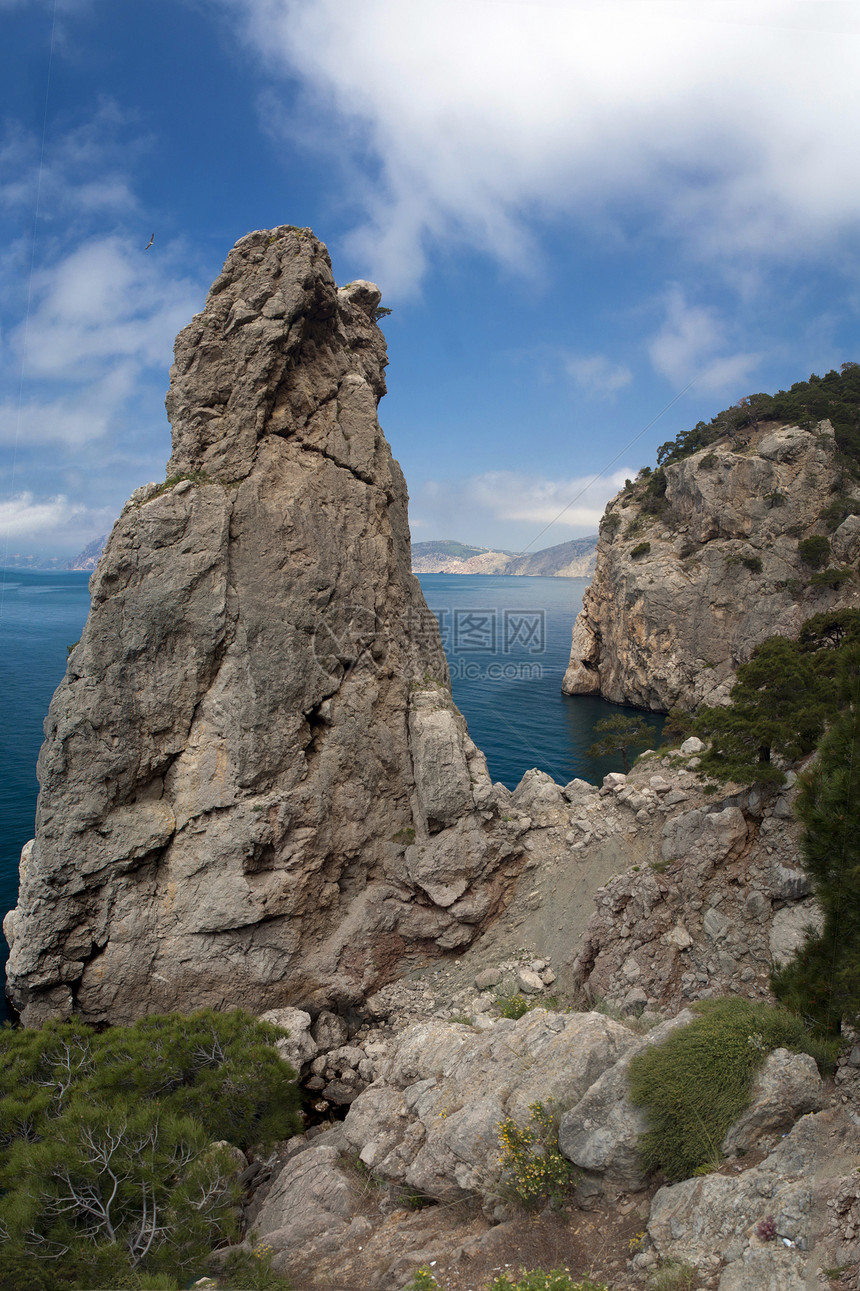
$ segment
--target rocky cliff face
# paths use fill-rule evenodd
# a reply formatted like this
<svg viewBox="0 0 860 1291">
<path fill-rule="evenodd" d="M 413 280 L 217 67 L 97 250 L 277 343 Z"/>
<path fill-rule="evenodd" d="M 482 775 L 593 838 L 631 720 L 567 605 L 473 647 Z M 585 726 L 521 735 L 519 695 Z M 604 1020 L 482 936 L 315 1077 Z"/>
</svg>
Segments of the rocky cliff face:
<svg viewBox="0 0 860 1291">
<path fill-rule="evenodd" d="M 645 481 L 617 495 L 609 504 L 601 524 L 596 573 L 573 629 L 571 659 L 562 687 L 567 694 L 599 694 L 612 701 L 657 710 L 727 702 L 738 664 L 746 661 L 757 644 L 775 633 L 794 638 L 805 619 L 822 610 L 860 603 L 854 577 L 838 585 L 816 582 L 816 569 L 802 558 L 799 543 L 811 536 L 827 537 L 823 513 L 846 486 L 829 421 L 813 430 L 771 425 L 752 433 L 747 443 L 721 442 L 665 468 L 665 495 L 654 511 Z M 860 554 L 860 517 L 849 515 L 829 538 L 830 554 L 823 557 L 826 567 L 853 574 Z"/>
<path fill-rule="evenodd" d="M 408 953 L 435 953 L 467 944 L 502 901 L 518 866 L 483 760 L 453 704 L 439 634 L 411 572 L 405 484 L 376 420 L 387 350 L 374 316 L 381 293 L 366 281 L 336 289 L 326 248 L 306 230 L 281 227 L 251 234 L 235 245 L 201 312 L 178 337 L 167 404 L 174 435 L 167 482 L 137 489 L 117 522 L 92 583 L 92 611 L 46 719 L 36 836 L 22 854 L 20 903 L 7 919 L 10 994 L 28 1024 L 75 1009 L 87 1019 L 122 1022 L 153 1011 L 225 1004 L 260 1010 L 290 1003 L 349 1005 L 389 976 Z"/>
</svg>

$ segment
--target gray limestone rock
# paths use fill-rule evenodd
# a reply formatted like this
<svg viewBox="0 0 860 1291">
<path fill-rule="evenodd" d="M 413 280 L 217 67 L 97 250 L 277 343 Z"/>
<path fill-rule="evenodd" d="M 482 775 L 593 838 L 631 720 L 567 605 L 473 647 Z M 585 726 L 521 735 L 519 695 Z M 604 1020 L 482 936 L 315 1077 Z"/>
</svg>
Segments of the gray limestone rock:
<svg viewBox="0 0 860 1291">
<path fill-rule="evenodd" d="M 643 487 L 620 493 L 609 504 L 601 524 L 595 574 L 573 628 L 570 662 L 562 687 L 568 694 L 600 694 L 611 701 L 664 711 L 727 702 L 737 668 L 761 641 L 776 634 L 796 638 L 803 621 L 816 612 L 857 604 L 852 582 L 840 588 L 812 586 L 798 552 L 798 539 L 819 532 L 821 514 L 840 487 L 841 472 L 830 422 L 809 431 L 787 425 L 751 431 L 746 445 L 725 439 L 665 467 L 665 513 L 656 517 L 644 507 Z M 848 568 L 860 550 L 860 518 L 848 517 L 832 537 L 833 562 Z M 631 554 L 645 539 L 649 549 Z"/>
<path fill-rule="evenodd" d="M 286 1029 L 288 1035 L 278 1041 L 276 1046 L 281 1057 L 291 1064 L 299 1075 L 304 1075 L 319 1052 L 319 1046 L 311 1032 L 311 1016 L 306 1012 L 293 1006 L 268 1011 L 262 1014 L 260 1020 Z"/>
<path fill-rule="evenodd" d="M 730 1127 L 720 1149 L 725 1156 L 733 1156 L 749 1150 L 765 1135 L 791 1127 L 801 1116 L 820 1109 L 822 1101 L 822 1082 L 814 1059 L 807 1054 L 799 1054 L 780 1048 L 769 1054 L 756 1078 L 750 1097 L 750 1105 L 741 1117 Z"/>
<path fill-rule="evenodd" d="M 578 1102 L 604 1071 L 637 1043 L 635 1037 L 623 1026 L 597 1013 L 556 1015 L 537 1008 L 516 1021 L 500 1019 L 487 1032 L 435 1020 L 409 1028 L 400 1036 L 386 1074 L 353 1101 L 342 1129 L 363 1162 L 383 1178 L 447 1202 L 476 1193 L 491 1198 L 498 1188 L 499 1124 L 507 1115 L 525 1126 L 532 1103 L 552 1101 L 559 1108 Z"/>
<path fill-rule="evenodd" d="M 769 940 L 771 955 L 776 966 L 780 967 L 789 961 L 803 944 L 808 930 L 818 933 L 823 929 L 824 919 L 823 911 L 814 897 L 809 897 L 791 905 L 787 905 L 774 914 L 770 929 Z"/>
<path fill-rule="evenodd" d="M 633 1057 L 647 1046 L 659 1043 L 678 1027 L 688 1024 L 695 1017 L 689 1009 L 652 1029 L 645 1038 L 634 1042 L 618 1062 L 599 1077 L 575 1106 L 563 1114 L 559 1127 L 559 1146 L 562 1153 L 578 1167 L 601 1176 L 601 1184 L 629 1190 L 639 1190 L 645 1186 L 646 1178 L 641 1168 L 638 1144 L 640 1137 L 649 1127 L 644 1109 L 633 1106 L 629 1099 L 628 1071 Z"/>
<path fill-rule="evenodd" d="M 518 848 L 498 825 L 494 787 L 453 703 L 439 632 L 411 572 L 405 484 L 376 419 L 387 357 L 375 316 L 381 293 L 366 281 L 336 289 L 326 248 L 308 231 L 285 226 L 248 234 L 232 250 L 199 315 L 179 334 L 167 403 L 174 441 L 165 484 L 137 489 L 116 524 L 92 581 L 92 610 L 46 721 L 35 841 L 22 858 L 19 903 L 9 920 L 11 996 L 28 1024 L 75 1010 L 91 1020 L 129 1021 L 143 1013 L 208 1005 L 266 1010 L 284 1005 L 332 1006 L 355 1001 L 392 976 L 409 947 L 432 953 L 466 945 L 504 900 L 516 875 Z"/>
</svg>

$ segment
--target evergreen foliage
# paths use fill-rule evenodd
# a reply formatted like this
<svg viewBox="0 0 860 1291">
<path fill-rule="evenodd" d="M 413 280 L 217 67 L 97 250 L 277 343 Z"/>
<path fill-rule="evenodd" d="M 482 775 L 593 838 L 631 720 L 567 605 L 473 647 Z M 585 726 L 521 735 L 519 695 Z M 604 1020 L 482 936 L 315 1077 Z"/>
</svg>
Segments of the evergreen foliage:
<svg viewBox="0 0 860 1291">
<path fill-rule="evenodd" d="M 796 810 L 805 828 L 801 846 L 803 862 L 824 915 L 824 926 L 820 933 L 810 932 L 795 959 L 772 975 L 772 986 L 778 997 L 826 1035 L 839 1032 L 843 1020 L 860 1025 L 860 644 L 853 642 L 844 650 L 840 661 L 839 694 L 844 707 L 819 746 L 818 757 L 803 777 Z"/>
<path fill-rule="evenodd" d="M 842 364 L 840 372 L 832 370 L 822 377 L 812 374 L 808 381 L 795 383 L 788 391 L 779 391 L 773 396 L 761 393 L 745 397 L 732 407 L 717 414 L 709 423 L 702 422 L 660 446 L 657 456 L 658 465 L 664 466 L 684 458 L 718 440 L 735 437 L 748 428 L 755 428 L 767 422 L 798 425 L 811 430 L 823 419 L 829 419 L 833 425 L 837 447 L 849 471 L 855 476 L 860 474 L 860 363 Z"/>
<path fill-rule="evenodd" d="M 696 734 L 712 743 L 702 758 L 702 770 L 716 778 L 744 783 L 784 783 L 785 774 L 771 759 L 775 756 L 790 762 L 812 753 L 828 723 L 836 717 L 842 702 L 835 680 L 842 649 L 860 639 L 860 610 L 841 610 L 817 615 L 806 621 L 796 642 L 780 637 L 770 638 L 755 649 L 749 662 L 739 667 L 728 707 L 701 708 L 692 726 Z"/>
<path fill-rule="evenodd" d="M 798 551 L 802 561 L 814 568 L 819 569 L 825 566 L 830 554 L 830 543 L 828 537 L 821 535 L 814 535 L 798 542 Z"/>
<path fill-rule="evenodd" d="M 199 1265 L 214 1243 L 235 1237 L 236 1167 L 229 1149 L 212 1141 L 227 1141 L 239 1147 L 290 1136 L 300 1127 L 295 1071 L 279 1057 L 272 1043 L 284 1033 L 243 1013 L 207 1010 L 188 1016 L 177 1014 L 147 1018 L 132 1026 L 95 1032 L 77 1020 L 47 1023 L 41 1030 L 2 1029 L 0 1044 L 0 1290 L 51 1291 L 55 1288 L 135 1286 L 144 1274 L 173 1273 Z"/>
<path fill-rule="evenodd" d="M 800 1018 L 787 1011 L 735 996 L 700 1002 L 696 1007 L 700 1015 L 690 1024 L 676 1030 L 660 1044 L 647 1046 L 634 1057 L 628 1070 L 632 1103 L 646 1109 L 650 1128 L 639 1141 L 645 1168 L 662 1172 L 669 1180 L 682 1180 L 720 1161 L 720 1146 L 729 1128 L 748 1106 L 754 1076 L 771 1050 L 780 1047 L 811 1054 L 822 1068 L 832 1065 L 835 1047 L 810 1035 Z"/>
<path fill-rule="evenodd" d="M 594 725 L 593 734 L 600 734 L 603 738 L 591 745 L 587 752 L 590 757 L 604 757 L 617 753 L 621 754 L 625 773 L 630 771 L 628 752 L 633 747 L 643 747 L 654 739 L 654 731 L 644 718 L 632 718 L 619 714 L 599 721 Z"/>
</svg>

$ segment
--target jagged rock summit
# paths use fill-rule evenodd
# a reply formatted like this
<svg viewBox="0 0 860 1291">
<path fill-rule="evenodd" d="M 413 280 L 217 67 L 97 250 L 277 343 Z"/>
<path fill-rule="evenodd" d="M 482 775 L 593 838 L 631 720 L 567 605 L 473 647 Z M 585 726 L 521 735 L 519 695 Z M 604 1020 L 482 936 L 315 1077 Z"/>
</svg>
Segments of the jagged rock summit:
<svg viewBox="0 0 860 1291">
<path fill-rule="evenodd" d="M 854 486 L 846 496 L 847 480 L 829 420 L 810 428 L 769 424 L 750 432 L 748 439 L 725 439 L 662 468 L 662 496 L 643 477 L 611 499 L 601 522 L 595 575 L 573 629 L 571 657 L 562 688 L 566 694 L 598 694 L 611 701 L 659 711 L 727 703 L 738 665 L 748 660 L 755 646 L 774 634 L 796 638 L 804 621 L 816 613 L 860 603 L 853 574 L 860 551 L 860 516 L 849 514 L 828 538 L 828 510 L 844 494 L 854 510 L 860 509 L 860 492 Z M 817 537 L 825 550 L 820 558 L 829 568 L 817 570 L 804 556 L 803 540 Z"/>
<path fill-rule="evenodd" d="M 428 955 L 467 944 L 503 901 L 519 865 L 483 761 L 453 703 L 439 633 L 411 571 L 405 483 L 376 419 L 388 357 L 376 320 L 380 290 L 363 280 L 337 290 L 326 249 L 308 230 L 285 226 L 249 234 L 234 246 L 199 315 L 179 334 L 167 405 L 174 432 L 166 483 L 138 488 L 121 514 L 92 582 L 92 611 L 46 719 L 35 839 L 23 849 L 19 905 L 7 918 L 10 995 L 28 1025 L 75 1011 L 91 1021 L 125 1022 L 152 1011 L 238 1005 L 257 1011 L 290 1004 L 347 1007 L 389 978 L 408 954 Z"/>
</svg>

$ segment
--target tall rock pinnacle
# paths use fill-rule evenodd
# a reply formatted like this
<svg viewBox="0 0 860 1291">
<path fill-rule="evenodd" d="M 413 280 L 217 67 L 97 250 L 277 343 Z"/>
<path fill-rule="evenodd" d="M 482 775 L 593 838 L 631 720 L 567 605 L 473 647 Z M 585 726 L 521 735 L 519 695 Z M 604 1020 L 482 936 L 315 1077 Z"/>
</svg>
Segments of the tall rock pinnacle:
<svg viewBox="0 0 860 1291">
<path fill-rule="evenodd" d="M 350 1005 L 392 975 L 404 957 L 465 946 L 502 903 L 519 867 L 482 758 L 453 704 L 438 629 L 411 571 L 405 483 L 376 420 L 387 350 L 375 317 L 381 293 L 367 281 L 336 289 L 326 248 L 308 231 L 285 226 L 249 234 L 235 245 L 200 314 L 179 334 L 167 403 L 174 441 L 165 484 L 138 488 L 121 514 L 92 580 L 92 613 L 50 707 L 39 765 L 40 792 L 35 839 L 23 849 L 19 905 L 7 918 L 10 995 L 28 1025 L 75 1010 L 88 1019 L 122 1022 L 152 1011 L 238 1005 L 260 1010 L 291 1003 Z"/>
</svg>

